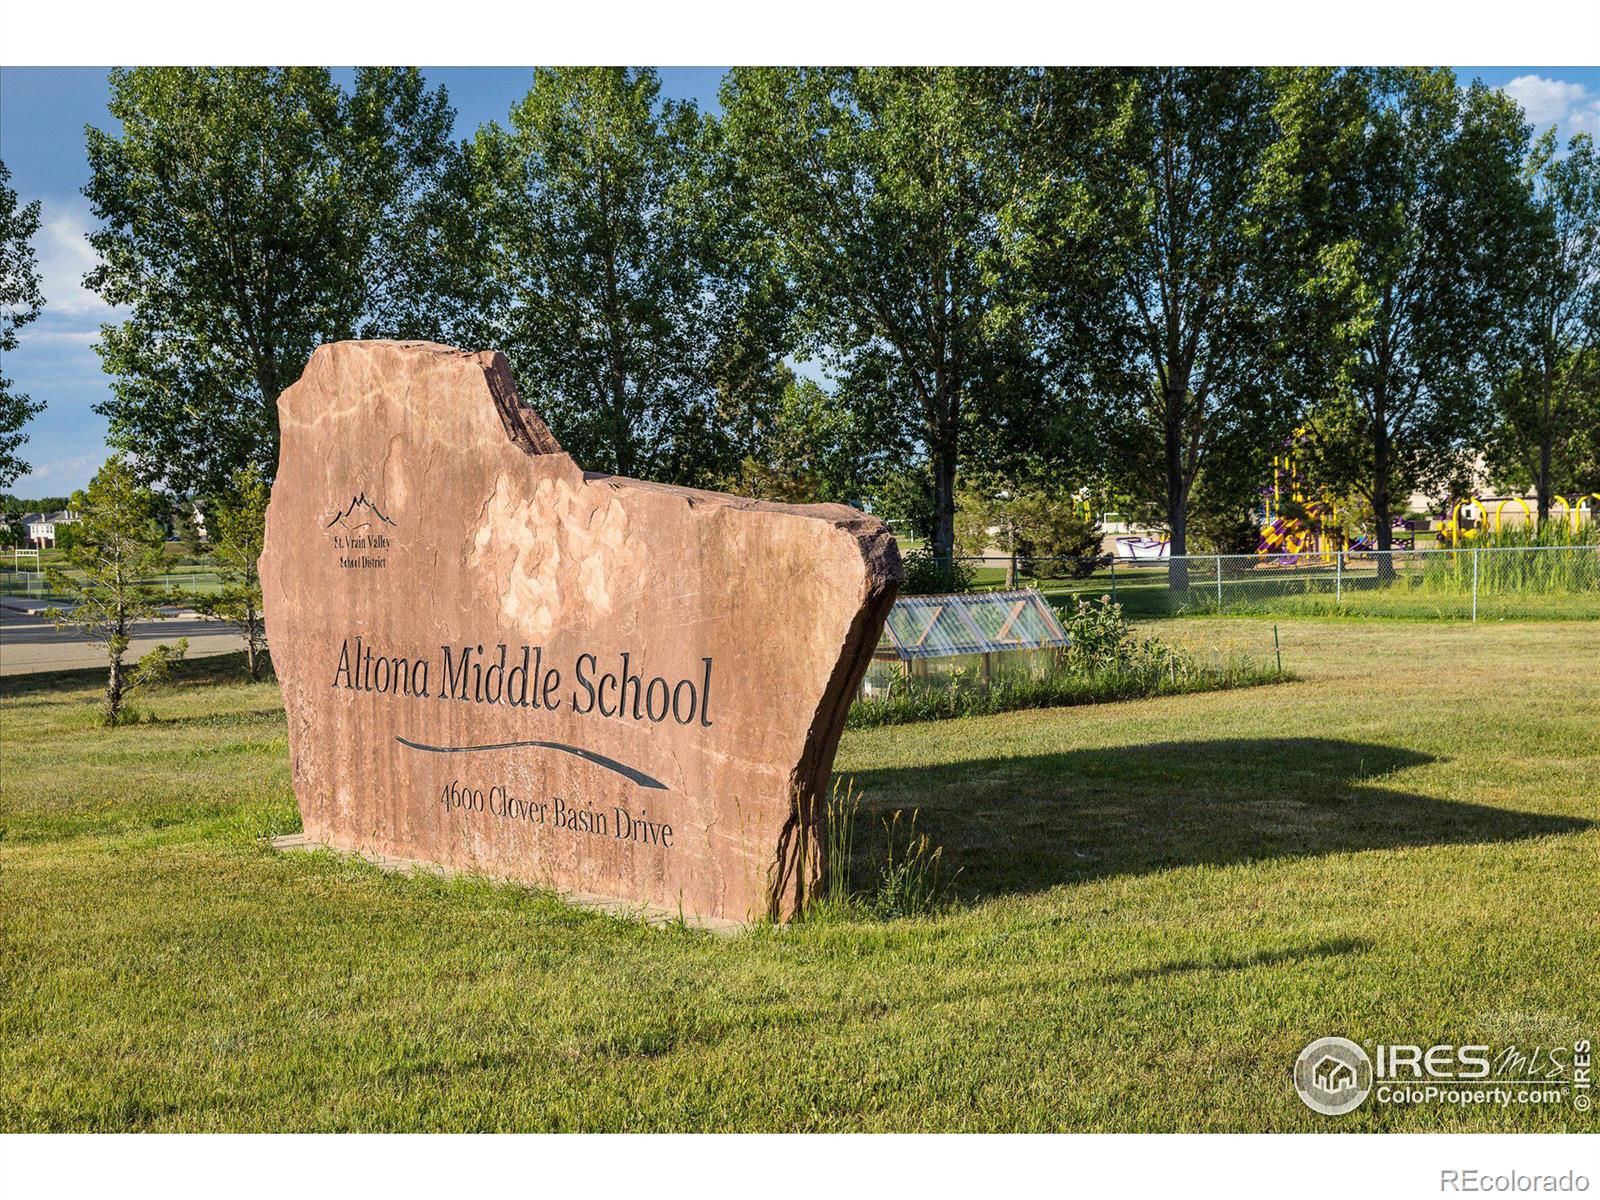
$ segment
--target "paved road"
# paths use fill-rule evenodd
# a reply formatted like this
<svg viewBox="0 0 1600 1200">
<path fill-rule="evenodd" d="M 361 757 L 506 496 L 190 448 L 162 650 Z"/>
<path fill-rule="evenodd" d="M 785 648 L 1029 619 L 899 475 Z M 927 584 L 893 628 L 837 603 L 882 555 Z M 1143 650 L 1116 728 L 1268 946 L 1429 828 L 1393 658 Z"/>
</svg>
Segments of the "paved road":
<svg viewBox="0 0 1600 1200">
<path fill-rule="evenodd" d="M 69 628 L 59 632 L 39 617 L 0 607 L 0 676 L 91 667 L 105 667 L 106 659 L 102 645 Z M 189 657 L 238 651 L 243 647 L 238 635 L 222 625 L 187 615 L 166 620 L 141 622 L 136 627 L 127 659 L 132 662 L 160 643 L 189 637 Z"/>
</svg>

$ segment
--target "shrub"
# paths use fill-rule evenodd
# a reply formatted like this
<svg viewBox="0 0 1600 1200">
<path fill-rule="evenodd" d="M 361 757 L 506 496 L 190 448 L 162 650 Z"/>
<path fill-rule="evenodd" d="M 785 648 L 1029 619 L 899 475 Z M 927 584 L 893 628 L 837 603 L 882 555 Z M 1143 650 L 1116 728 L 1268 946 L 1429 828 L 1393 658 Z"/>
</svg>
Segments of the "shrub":
<svg viewBox="0 0 1600 1200">
<path fill-rule="evenodd" d="M 986 554 L 993 545 L 1003 553 L 1014 550 L 1021 572 L 1037 578 L 1085 578 L 1110 560 L 1101 554 L 1102 534 L 1099 524 L 1083 513 L 1068 489 L 1030 486 L 992 497 L 969 491 L 960 496 L 957 517 L 958 542 L 965 553 Z"/>
<path fill-rule="evenodd" d="M 904 595 L 933 595 L 959 593 L 971 590 L 973 579 L 973 570 L 957 559 L 936 557 L 927 548 L 919 548 L 908 553 L 903 560 L 905 578 L 900 590 Z"/>
<path fill-rule="evenodd" d="M 1067 656 L 1068 664 L 1080 670 L 1090 670 L 1118 663 L 1131 656 L 1133 636 L 1119 603 L 1114 603 L 1108 595 L 1102 595 L 1098 602 L 1077 598 L 1072 609 L 1057 610 L 1070 640 Z"/>
<path fill-rule="evenodd" d="M 1098 601 L 1077 599 L 1073 608 L 1058 610 L 1071 642 L 1066 655 L 1068 668 L 1087 674 L 1124 669 L 1139 669 L 1171 672 L 1172 666 L 1186 667 L 1186 663 L 1178 651 L 1155 638 L 1136 639 L 1120 605 L 1103 594 Z"/>
<path fill-rule="evenodd" d="M 1098 523 L 1078 513 L 1075 509 L 1060 506 L 1040 511 L 1032 522 L 1027 539 L 1019 539 L 1019 547 L 1022 570 L 1036 578 L 1088 578 L 1098 567 L 1108 564 L 1110 557 L 1101 553 L 1102 532 Z"/>
</svg>

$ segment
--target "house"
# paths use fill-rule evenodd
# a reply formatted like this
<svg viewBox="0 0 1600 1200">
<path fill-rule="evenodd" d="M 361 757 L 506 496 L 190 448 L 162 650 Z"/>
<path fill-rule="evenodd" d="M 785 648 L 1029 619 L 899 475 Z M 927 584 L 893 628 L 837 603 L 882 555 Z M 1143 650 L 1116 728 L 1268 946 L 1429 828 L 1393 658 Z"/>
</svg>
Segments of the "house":
<svg viewBox="0 0 1600 1200">
<path fill-rule="evenodd" d="M 1348 1064 L 1328 1054 L 1318 1062 L 1313 1071 L 1313 1079 L 1316 1085 L 1327 1092 L 1338 1092 L 1355 1085 L 1357 1081 L 1354 1069 Z"/>
<path fill-rule="evenodd" d="M 24 513 L 21 519 L 28 545 L 34 548 L 53 548 L 56 544 L 58 526 L 76 523 L 80 520 L 79 514 L 70 510 L 62 510 L 53 512 Z"/>
</svg>

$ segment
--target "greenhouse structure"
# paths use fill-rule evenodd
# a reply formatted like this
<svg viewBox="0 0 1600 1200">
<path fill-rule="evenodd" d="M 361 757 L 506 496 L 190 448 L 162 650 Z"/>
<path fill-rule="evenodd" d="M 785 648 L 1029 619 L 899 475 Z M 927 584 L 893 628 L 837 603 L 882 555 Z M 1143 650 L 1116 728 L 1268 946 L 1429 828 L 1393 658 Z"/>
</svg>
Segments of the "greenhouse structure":
<svg viewBox="0 0 1600 1200">
<path fill-rule="evenodd" d="M 905 596 L 895 600 L 862 685 L 862 696 L 883 696 L 898 680 L 985 687 L 1008 674 L 1046 674 L 1070 640 L 1057 614 L 1038 591 L 1022 590 L 944 595 Z"/>
</svg>

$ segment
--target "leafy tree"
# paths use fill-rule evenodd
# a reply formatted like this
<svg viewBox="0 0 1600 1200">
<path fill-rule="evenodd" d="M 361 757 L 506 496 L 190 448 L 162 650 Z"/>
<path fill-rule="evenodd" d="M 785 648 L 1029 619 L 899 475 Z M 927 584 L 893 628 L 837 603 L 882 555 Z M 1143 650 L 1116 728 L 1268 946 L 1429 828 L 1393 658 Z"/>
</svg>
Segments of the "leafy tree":
<svg viewBox="0 0 1600 1200">
<path fill-rule="evenodd" d="M 931 470 L 926 462 L 914 459 L 888 463 L 872 488 L 868 500 L 871 511 L 896 528 L 898 535 L 927 541 L 931 539 L 936 517 L 936 507 Z"/>
<path fill-rule="evenodd" d="M 172 665 L 185 656 L 188 639 L 155 647 L 130 670 L 123 665 L 134 623 L 162 617 L 156 592 L 144 581 L 161 569 L 164 535 L 154 517 L 155 497 L 139 484 L 125 460 L 114 456 L 99 470 L 87 489 L 72 496 L 72 507 L 81 514 L 71 545 L 63 550 L 67 569 L 47 567 L 46 579 L 52 589 L 73 601 L 71 609 L 51 608 L 44 614 L 59 630 L 71 624 L 104 645 L 110 666 L 101 717 L 108 726 L 120 723 L 128 697 L 165 679 Z"/>
<path fill-rule="evenodd" d="M 1170 533 L 1173 586 L 1185 586 L 1192 495 L 1201 475 L 1220 476 L 1260 446 L 1272 444 L 1291 429 L 1296 406 L 1284 379 L 1293 324 L 1287 320 L 1301 281 L 1276 242 L 1256 190 L 1258 171 L 1280 135 L 1274 112 L 1276 89 L 1268 71 L 1243 68 L 1149 68 L 1116 73 L 1107 121 L 1116 134 L 1092 160 L 1083 196 L 1066 199 L 1100 214 L 1091 253 L 1105 268 L 1084 281 L 1103 296 L 1065 286 L 1057 323 L 1094 338 L 1121 366 L 1099 367 L 1090 378 L 1104 392 L 1108 410 L 1096 427 L 1105 433 L 1108 467 L 1136 498 L 1158 509 Z"/>
<path fill-rule="evenodd" d="M 1192 489 L 1188 514 L 1191 553 L 1233 555 L 1254 553 L 1261 539 L 1260 490 L 1270 477 L 1270 455 L 1250 453 L 1227 459 L 1216 458 L 1200 472 Z"/>
<path fill-rule="evenodd" d="M 743 460 L 737 473 L 722 482 L 724 489 L 761 499 L 803 503 L 829 502 L 860 505 L 880 475 L 886 457 L 878 445 L 878 433 L 863 407 L 842 402 L 813 379 L 797 377 L 786 367 L 781 369 L 788 379 L 768 422 L 758 431 L 754 448 Z"/>
<path fill-rule="evenodd" d="M 44 304 L 37 258 L 32 242 L 40 226 L 40 202 L 36 200 L 19 207 L 17 192 L 9 186 L 10 171 L 0 160 L 0 357 L 15 351 L 19 344 L 18 329 L 37 318 Z M 12 382 L 0 373 L 0 488 L 6 487 L 29 469 L 17 456 L 17 450 L 27 437 L 21 431 L 26 422 L 44 407 L 43 403 L 13 390 Z"/>
<path fill-rule="evenodd" d="M 1390 548 L 1397 497 L 1461 471 L 1485 427 L 1485 348 L 1512 298 L 1516 220 L 1524 195 L 1518 173 L 1528 133 L 1512 100 L 1479 84 L 1461 90 L 1449 68 L 1361 69 L 1295 71 L 1286 83 L 1279 112 L 1286 136 L 1264 171 L 1263 189 L 1296 213 L 1302 235 L 1317 248 L 1317 269 L 1306 286 L 1329 297 L 1341 316 L 1327 325 L 1338 332 L 1325 390 L 1306 419 L 1308 474 L 1326 489 L 1358 492 L 1371 508 L 1379 550 Z"/>
<path fill-rule="evenodd" d="M 138 68 L 111 72 L 109 109 L 122 131 L 86 130 L 91 178 L 84 190 L 102 224 L 90 239 L 103 261 L 86 279 L 110 304 L 130 306 L 129 319 L 103 328 L 99 351 L 113 394 L 98 410 L 109 418 L 112 442 L 131 453 L 138 476 L 187 494 L 221 489 L 238 466 L 254 463 L 270 474 L 277 460 L 277 397 L 300 373 L 318 343 L 358 336 L 411 336 L 431 333 L 436 261 L 426 202 L 448 166 L 453 115 L 442 90 L 428 90 L 416 69 L 359 68 L 353 93 L 338 88 L 326 70 L 307 68 Z"/>
<path fill-rule="evenodd" d="M 1087 578 L 1100 563 L 1101 530 L 1069 487 L 1049 482 L 1036 482 L 981 492 L 964 491 L 958 515 L 959 543 L 964 552 L 980 556 L 994 546 L 1008 556 L 1014 555 L 1021 571 L 1042 578 Z M 1016 584 L 1008 572 L 1008 587 Z"/>
<path fill-rule="evenodd" d="M 884 443 L 914 442 L 930 473 L 933 554 L 945 558 L 953 552 L 956 476 L 972 428 L 1023 402 L 1008 370 L 1025 358 L 1028 299 L 1021 274 L 1005 269 L 1016 260 L 1022 224 L 1050 174 L 1027 157 L 1029 104 L 1038 91 L 1038 73 L 1008 70 L 939 68 L 738 68 L 725 81 L 722 94 L 726 143 L 775 258 L 793 287 L 800 349 L 825 360 L 850 397 L 869 398 L 896 422 L 885 429 Z M 1039 405 L 1045 397 L 1036 390 L 1025 399 Z"/>
<path fill-rule="evenodd" d="M 248 465 L 235 473 L 231 489 L 212 506 L 216 529 L 212 548 L 218 564 L 221 587 L 217 593 L 196 595 L 192 599 L 193 608 L 204 616 L 226 622 L 238 630 L 244 642 L 248 677 L 252 682 L 261 679 L 267 645 L 260 578 L 257 565 L 263 549 L 266 513 L 271 489 L 257 468 Z"/>
<path fill-rule="evenodd" d="M 1540 522 L 1548 518 L 1557 485 L 1569 488 L 1576 482 L 1571 457 L 1573 439 L 1600 422 L 1600 395 L 1593 363 L 1600 354 L 1600 162 L 1589 134 L 1575 135 L 1561 155 L 1552 128 L 1535 142 L 1525 170 L 1531 202 L 1526 209 L 1518 301 L 1505 309 L 1511 318 L 1494 365 L 1493 393 L 1498 420 L 1490 452 L 1491 467 L 1536 491 Z"/>
<path fill-rule="evenodd" d="M 70 506 L 71 498 L 66 496 L 48 496 L 34 499 L 16 497 L 6 494 L 0 496 L 0 501 L 7 509 L 22 512 L 51 512 L 66 509 Z"/>
<path fill-rule="evenodd" d="M 1588 381 L 1583 390 L 1588 397 L 1590 417 L 1579 421 L 1563 447 L 1565 464 L 1570 488 L 1575 495 L 1588 496 L 1600 492 L 1600 352 L 1589 355 L 1582 369 Z"/>
<path fill-rule="evenodd" d="M 467 150 L 470 228 L 460 231 L 465 255 L 478 264 L 480 308 L 469 320 L 474 338 L 505 349 L 527 400 L 539 410 L 566 448 L 589 468 L 697 484 L 734 471 L 777 396 L 783 289 L 761 257 L 750 253 L 747 218 L 719 160 L 719 130 L 688 104 L 660 101 L 660 82 L 653 69 L 563 68 L 536 70 L 531 91 L 511 112 L 509 128 L 492 123 L 479 130 Z"/>
</svg>

